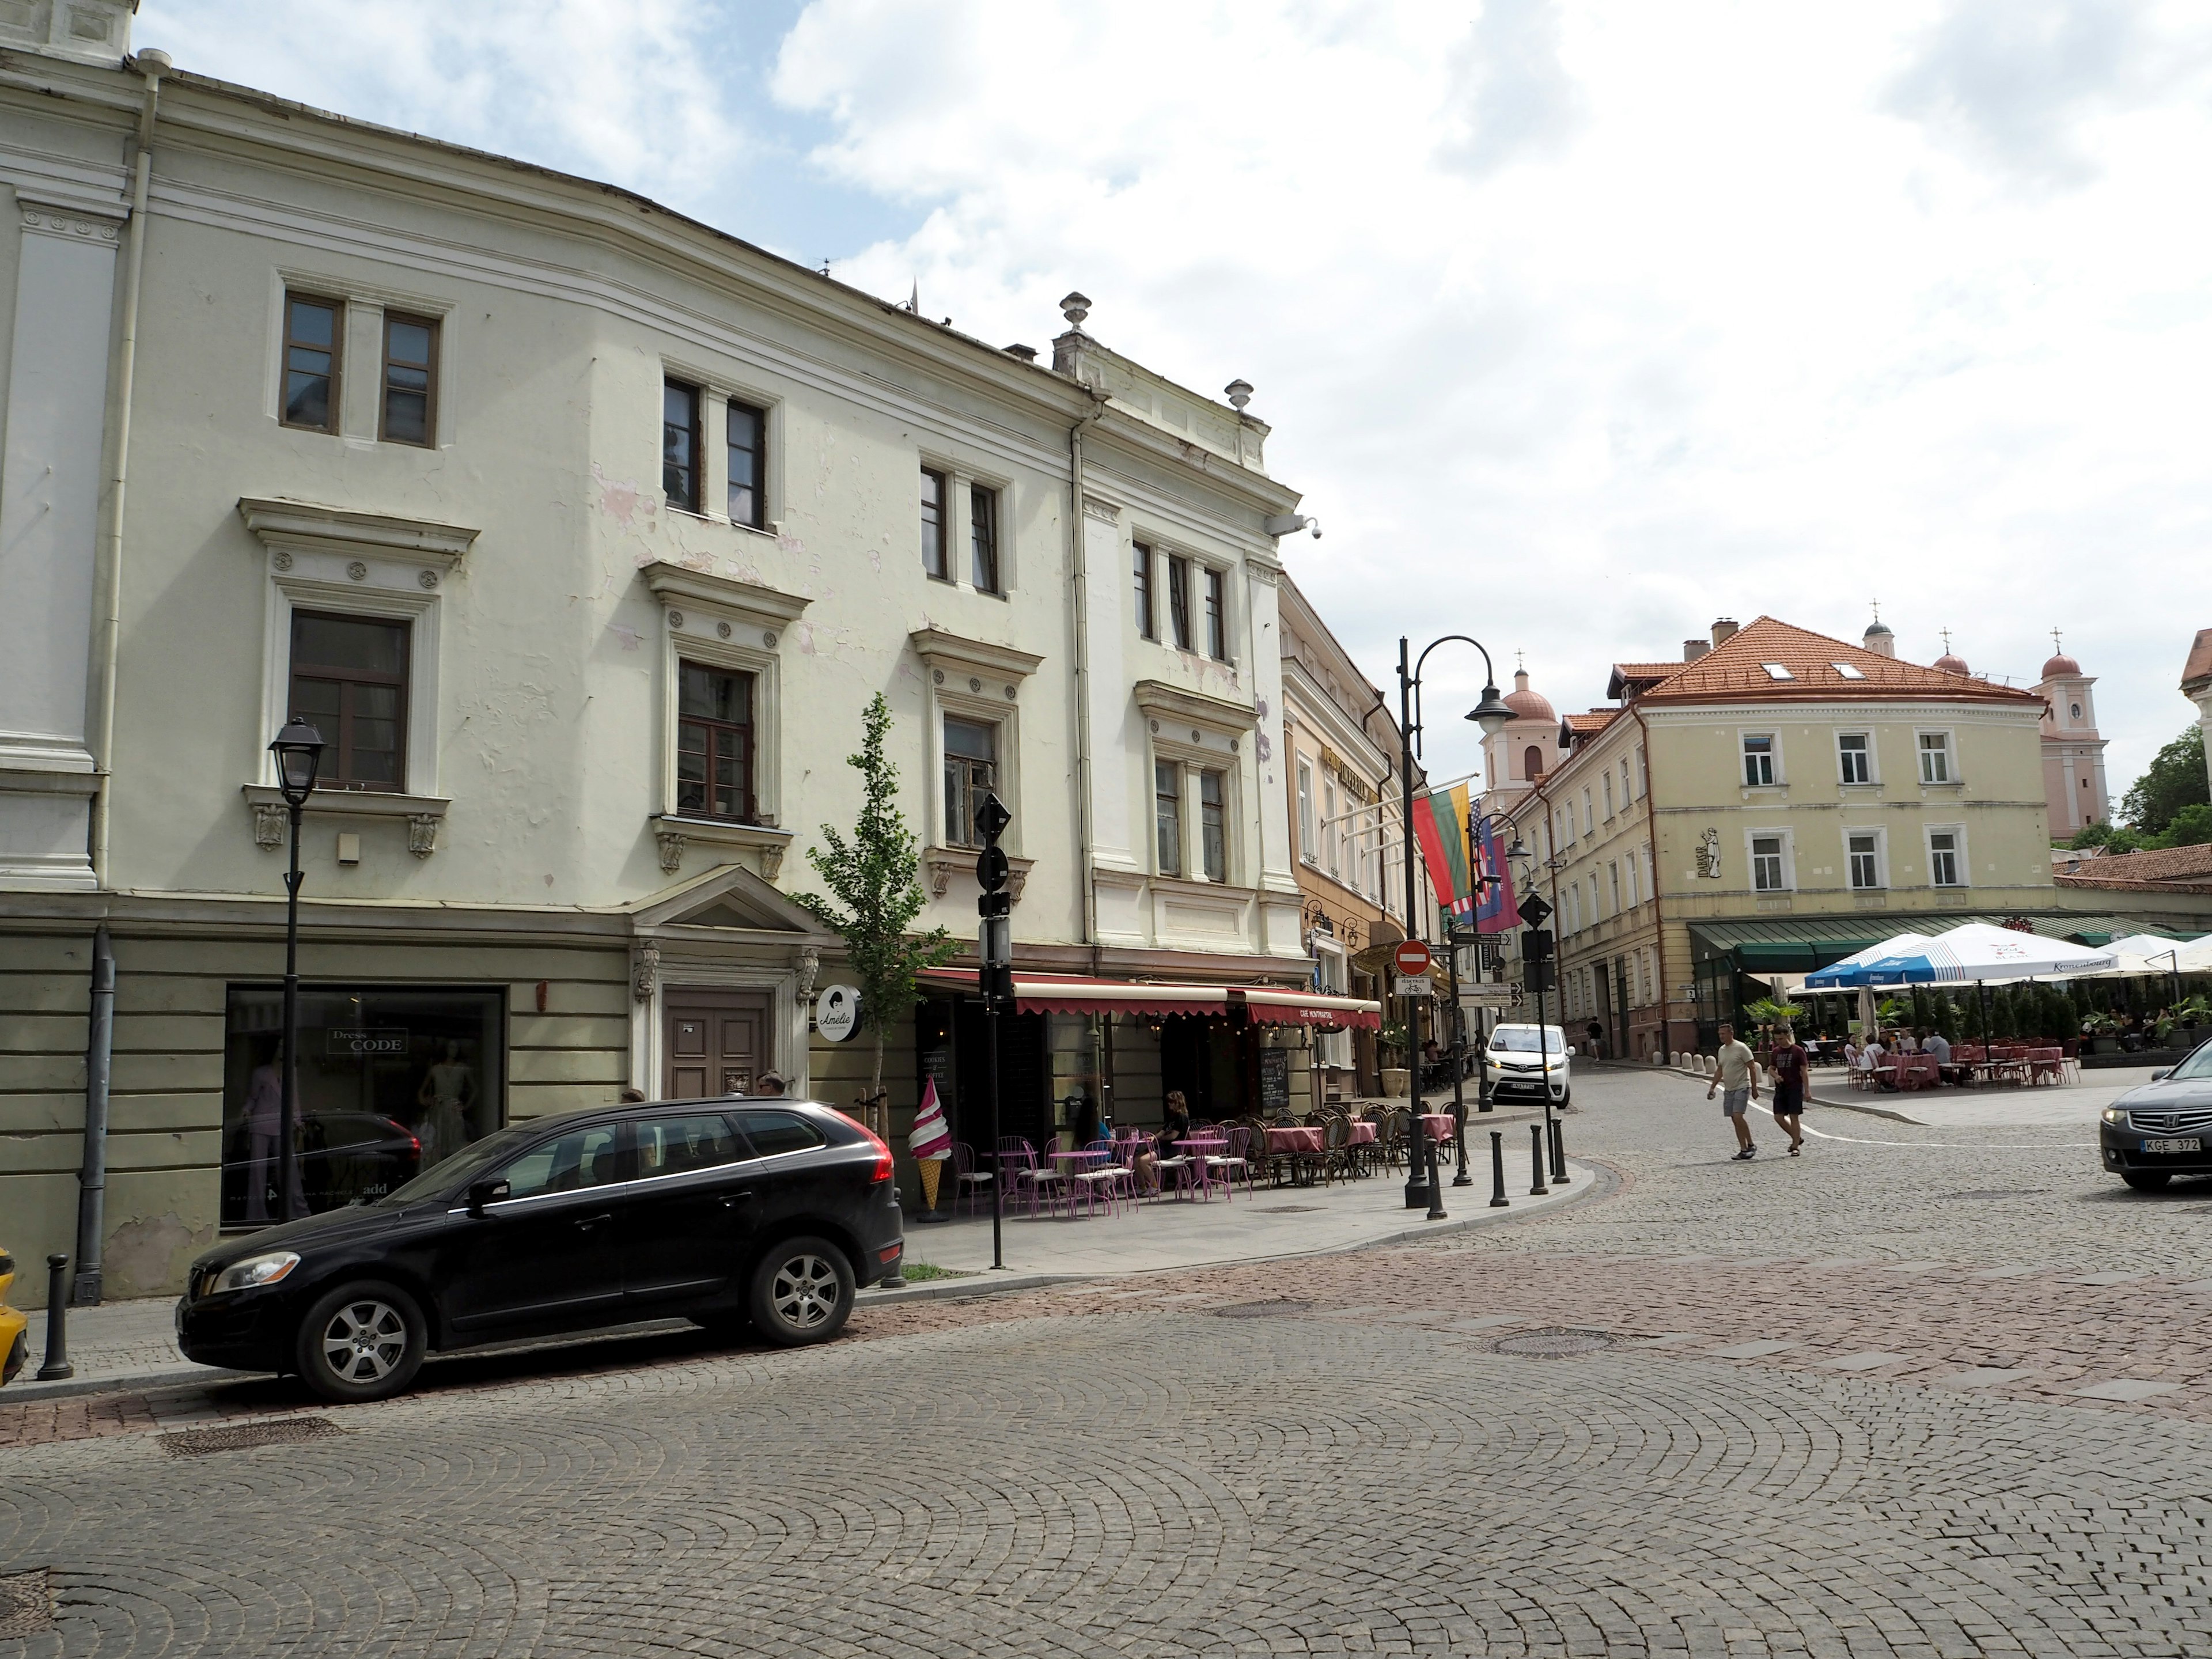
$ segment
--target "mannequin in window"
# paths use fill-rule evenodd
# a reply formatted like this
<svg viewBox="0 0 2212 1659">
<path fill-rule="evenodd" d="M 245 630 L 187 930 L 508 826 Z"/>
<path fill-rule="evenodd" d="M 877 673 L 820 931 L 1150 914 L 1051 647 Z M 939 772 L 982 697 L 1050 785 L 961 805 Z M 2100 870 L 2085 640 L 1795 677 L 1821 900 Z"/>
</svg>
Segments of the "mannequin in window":
<svg viewBox="0 0 2212 1659">
<path fill-rule="evenodd" d="M 276 1061 L 276 1046 L 272 1043 L 264 1048 L 249 1079 L 243 1116 L 247 1153 L 246 1163 L 246 1220 L 258 1224 L 270 1220 L 269 1201 L 276 1179 L 275 1170 L 280 1140 L 282 1103 L 282 1075 Z"/>
<path fill-rule="evenodd" d="M 460 1060 L 460 1043 L 450 1039 L 445 1045 L 443 1060 L 429 1066 L 418 1092 L 417 1103 L 427 1109 L 416 1131 L 422 1143 L 421 1167 L 426 1170 L 464 1147 L 471 1138 L 464 1115 L 477 1094 L 471 1070 Z"/>
</svg>

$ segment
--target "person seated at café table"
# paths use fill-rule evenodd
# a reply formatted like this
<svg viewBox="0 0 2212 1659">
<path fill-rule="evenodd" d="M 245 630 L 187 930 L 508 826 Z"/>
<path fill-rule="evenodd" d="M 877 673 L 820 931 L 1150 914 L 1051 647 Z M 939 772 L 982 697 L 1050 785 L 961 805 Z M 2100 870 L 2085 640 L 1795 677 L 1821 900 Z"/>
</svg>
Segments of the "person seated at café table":
<svg viewBox="0 0 2212 1659">
<path fill-rule="evenodd" d="M 1923 1029 L 1919 1032 L 1920 1052 L 1934 1055 L 1940 1066 L 1948 1066 L 1952 1062 L 1951 1047 L 1948 1042 L 1938 1030 L 1933 1031 Z"/>
<path fill-rule="evenodd" d="M 1165 1123 L 1134 1156 L 1132 1167 L 1139 1191 L 1156 1195 L 1161 1189 L 1162 1159 L 1177 1155 L 1173 1142 L 1190 1137 L 1189 1122 L 1186 1097 L 1182 1091 L 1170 1091 L 1165 1097 Z"/>
</svg>

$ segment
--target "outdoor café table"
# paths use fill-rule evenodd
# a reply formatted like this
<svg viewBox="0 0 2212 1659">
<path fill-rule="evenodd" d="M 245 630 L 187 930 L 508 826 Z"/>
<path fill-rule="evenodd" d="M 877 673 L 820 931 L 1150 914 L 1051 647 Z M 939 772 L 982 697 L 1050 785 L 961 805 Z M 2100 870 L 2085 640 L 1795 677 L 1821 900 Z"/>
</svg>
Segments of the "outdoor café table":
<svg viewBox="0 0 2212 1659">
<path fill-rule="evenodd" d="M 1273 1158 L 1280 1157 L 1288 1161 L 1293 1184 L 1310 1184 L 1313 1165 L 1306 1160 L 1324 1152 L 1323 1129 L 1317 1126 L 1268 1127 L 1266 1131 L 1267 1153 Z M 1310 1177 L 1307 1182 L 1300 1183 L 1298 1178 L 1302 1164 Z"/>
<path fill-rule="evenodd" d="M 1424 1114 L 1420 1119 L 1431 1140 L 1442 1142 L 1449 1139 L 1452 1131 L 1453 1119 L 1449 1113 Z"/>
<path fill-rule="evenodd" d="M 1070 1218 L 1074 1215 L 1075 1176 L 1089 1170 L 1095 1169 L 1111 1159 L 1111 1152 L 1088 1149 L 1055 1150 L 1047 1155 L 1053 1162 L 1060 1165 L 1068 1178 L 1066 1189 Z"/>
<path fill-rule="evenodd" d="M 1346 1146 L 1347 1149 L 1371 1148 L 1378 1145 L 1378 1126 L 1374 1121 L 1364 1119 L 1352 1119 L 1347 1125 L 1348 1132 Z M 1364 1165 L 1370 1155 L 1362 1152 L 1350 1164 L 1354 1174 L 1364 1173 Z"/>
<path fill-rule="evenodd" d="M 1195 1171 L 1202 1196 L 1209 1202 L 1212 1182 L 1210 1164 L 1207 1160 L 1210 1157 L 1225 1152 L 1228 1143 L 1224 1137 L 1203 1137 L 1174 1140 L 1171 1145 L 1191 1156 L 1191 1168 Z"/>
</svg>

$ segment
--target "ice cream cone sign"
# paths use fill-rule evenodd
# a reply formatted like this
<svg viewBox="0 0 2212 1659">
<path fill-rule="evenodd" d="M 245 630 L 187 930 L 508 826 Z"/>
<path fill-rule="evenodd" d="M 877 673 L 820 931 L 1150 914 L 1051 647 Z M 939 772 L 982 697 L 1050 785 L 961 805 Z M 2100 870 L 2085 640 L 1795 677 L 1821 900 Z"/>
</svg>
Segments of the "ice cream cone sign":
<svg viewBox="0 0 2212 1659">
<path fill-rule="evenodd" d="M 952 1141 L 933 1078 L 926 1078 L 921 1103 L 908 1138 L 908 1150 L 917 1163 L 927 1206 L 932 1213 L 935 1210 L 943 1162 L 951 1156 Z"/>
</svg>

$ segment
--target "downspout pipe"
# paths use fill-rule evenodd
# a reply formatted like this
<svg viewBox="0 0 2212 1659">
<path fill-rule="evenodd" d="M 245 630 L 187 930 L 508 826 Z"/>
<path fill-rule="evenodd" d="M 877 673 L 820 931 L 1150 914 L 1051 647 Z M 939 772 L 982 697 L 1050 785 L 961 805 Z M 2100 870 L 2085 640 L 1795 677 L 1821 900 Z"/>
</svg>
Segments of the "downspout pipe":
<svg viewBox="0 0 2212 1659">
<path fill-rule="evenodd" d="M 1103 405 L 1088 387 L 1082 388 L 1095 405 L 1071 425 L 1068 436 L 1070 463 L 1069 519 L 1070 590 L 1073 616 L 1073 668 L 1076 714 L 1076 764 L 1078 826 L 1081 892 L 1080 941 L 1092 951 L 1092 973 L 1098 972 L 1096 922 L 1094 824 L 1088 623 L 1087 567 L 1083 528 L 1084 470 L 1082 437 L 1085 428 L 1103 417 Z"/>
<path fill-rule="evenodd" d="M 1636 720 L 1643 738 L 1644 762 L 1643 782 L 1647 805 L 1647 864 L 1651 878 L 1656 969 L 1659 979 L 1662 1039 L 1667 1063 L 1671 1065 L 1676 1051 L 1673 1048 L 1664 928 L 1665 921 L 1656 846 L 1656 806 L 1651 758 L 1653 752 L 1647 721 L 1632 702 L 1627 709 Z"/>
<path fill-rule="evenodd" d="M 136 54 L 131 62 L 146 83 L 139 116 L 127 246 L 122 329 L 113 398 L 111 404 L 109 452 L 112 458 L 100 560 L 106 606 L 99 640 L 98 703 L 94 722 L 96 792 L 92 802 L 91 860 L 96 886 L 109 888 L 114 734 L 121 605 L 120 601 L 129 453 L 152 149 L 161 77 L 173 67 L 168 54 L 150 49 Z"/>
<path fill-rule="evenodd" d="M 109 932 L 104 924 L 95 930 L 92 969 L 82 1153 L 74 1285 L 69 1300 L 75 1306 L 97 1306 L 101 1301 L 104 1211 L 111 1077 L 115 969 Z"/>
</svg>

